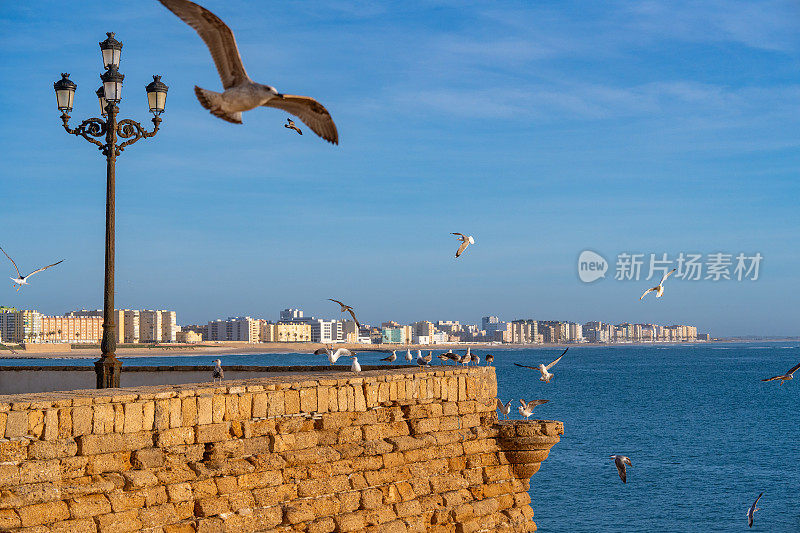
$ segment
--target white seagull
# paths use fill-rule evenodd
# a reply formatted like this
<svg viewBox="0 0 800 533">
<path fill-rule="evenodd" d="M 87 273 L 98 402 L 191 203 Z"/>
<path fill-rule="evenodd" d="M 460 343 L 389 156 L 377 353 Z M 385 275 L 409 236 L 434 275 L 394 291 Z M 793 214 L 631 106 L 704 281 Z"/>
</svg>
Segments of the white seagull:
<svg viewBox="0 0 800 533">
<path fill-rule="evenodd" d="M 414 360 L 413 356 L 410 350 L 409 348 L 405 356 L 406 361 L 411 362 Z"/>
<path fill-rule="evenodd" d="M 632 466 L 630 459 L 628 457 L 620 455 L 610 455 L 614 460 L 620 478 L 625 484 L 627 479 L 626 470 L 626 463 L 628 466 Z"/>
<path fill-rule="evenodd" d="M 394 362 L 397 358 L 397 356 L 396 351 L 392 351 L 391 355 L 385 358 L 382 358 L 381 361 L 392 362 Z"/>
<path fill-rule="evenodd" d="M 540 381 L 544 382 L 549 383 L 553 375 L 549 371 L 553 366 L 559 362 L 562 357 L 566 354 L 569 348 L 566 348 L 559 357 L 548 365 L 541 364 L 537 367 L 529 366 L 515 363 L 516 366 L 537 370 L 541 373 Z"/>
<path fill-rule="evenodd" d="M 462 242 L 457 251 L 454 257 L 458 258 L 466 249 L 469 245 L 475 243 L 473 236 L 468 236 L 462 233 L 451 232 L 451 234 L 458 236 Z"/>
<path fill-rule="evenodd" d="M 752 527 L 754 519 L 754 513 L 761 508 L 757 508 L 757 504 L 763 494 L 763 492 L 759 494 L 759 495 L 755 501 L 750 507 L 747 512 L 747 516 L 748 526 Z"/>
<path fill-rule="evenodd" d="M 468 349 L 466 355 L 462 356 L 459 362 L 464 365 L 466 365 L 470 363 L 472 359 L 472 356 Z"/>
<path fill-rule="evenodd" d="M 511 409 L 511 405 L 514 399 L 509 400 L 507 404 L 503 404 L 502 401 L 497 398 L 496 401 L 496 407 L 508 420 Z"/>
<path fill-rule="evenodd" d="M 212 381 L 218 380 L 221 382 L 224 376 L 223 370 L 221 364 L 221 360 L 218 359 L 214 361 L 215 367 L 212 372 Z"/>
<path fill-rule="evenodd" d="M 523 399 L 519 399 L 522 406 L 518 408 L 519 413 L 527 419 L 532 415 L 535 407 L 549 402 L 549 400 L 540 399 L 527 402 L 526 403 Z"/>
<path fill-rule="evenodd" d="M 776 380 L 780 380 L 780 385 L 789 380 L 793 380 L 793 373 L 799 369 L 800 369 L 800 363 L 790 369 L 784 374 L 761 380 L 762 382 L 766 382 Z"/>
<path fill-rule="evenodd" d="M 664 289 L 663 284 L 670 275 L 674 273 L 677 269 L 675 268 L 670 271 L 664 274 L 660 281 L 658 285 L 649 289 L 644 292 L 640 298 L 641 301 L 647 293 L 655 291 L 656 293 L 656 297 L 659 298 L 663 295 Z"/>
<path fill-rule="evenodd" d="M 351 368 L 350 368 L 352 372 L 361 372 L 361 367 L 356 356 L 352 354 L 352 361 Z"/>
<path fill-rule="evenodd" d="M 338 359 L 343 356 L 348 357 L 353 357 L 356 355 L 349 350 L 345 348 L 339 348 L 334 351 L 330 348 L 323 348 L 317 349 L 314 353 L 315 355 L 319 355 L 323 354 L 327 355 L 328 360 L 331 365 L 335 364 Z"/>
<path fill-rule="evenodd" d="M 27 285 L 27 279 L 34 275 L 47 269 L 53 266 L 55 266 L 63 262 L 65 260 L 62 260 L 44 267 L 38 269 L 25 276 L 21 274 L 17 265 L 13 259 L 1 248 L 0 249 L 12 263 L 17 273 L 17 278 L 10 278 L 16 286 L 16 291 L 19 291 L 22 285 Z"/>
<path fill-rule="evenodd" d="M 480 363 L 480 358 L 477 354 L 472 356 L 473 360 L 473 362 L 477 365 L 481 364 Z"/>
<path fill-rule="evenodd" d="M 195 86 L 195 93 L 202 106 L 221 119 L 237 124 L 242 124 L 242 112 L 261 106 L 277 108 L 296 116 L 321 138 L 334 144 L 338 144 L 338 131 L 327 109 L 311 97 L 281 94 L 274 87 L 254 82 L 246 72 L 232 31 L 221 19 L 202 6 L 187 0 L 159 0 L 162 4 L 195 30 L 203 40 L 210 51 L 225 90 L 221 93 L 208 90 Z"/>
</svg>

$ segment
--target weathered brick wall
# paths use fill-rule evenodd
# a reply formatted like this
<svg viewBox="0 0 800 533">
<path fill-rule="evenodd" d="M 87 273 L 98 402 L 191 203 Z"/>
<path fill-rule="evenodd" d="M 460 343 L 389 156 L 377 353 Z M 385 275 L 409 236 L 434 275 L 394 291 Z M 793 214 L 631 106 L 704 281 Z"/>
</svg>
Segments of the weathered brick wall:
<svg viewBox="0 0 800 533">
<path fill-rule="evenodd" d="M 209 384 L 0 396 L 0 502 L 0 532 L 89 532 L 336 531 L 534 531 L 528 481 L 564 429 L 559 422 L 498 423 L 495 412 L 496 378 L 492 367 L 436 369 L 309 373 L 225 383 L 216 387 Z"/>
</svg>

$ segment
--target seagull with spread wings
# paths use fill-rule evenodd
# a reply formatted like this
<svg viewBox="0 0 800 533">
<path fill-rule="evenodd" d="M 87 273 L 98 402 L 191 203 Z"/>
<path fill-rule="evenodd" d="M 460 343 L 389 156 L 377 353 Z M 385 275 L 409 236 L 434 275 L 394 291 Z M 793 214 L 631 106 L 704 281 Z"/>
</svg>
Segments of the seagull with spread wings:
<svg viewBox="0 0 800 533">
<path fill-rule="evenodd" d="M 456 252 L 455 257 L 458 258 L 467 248 L 471 244 L 475 243 L 473 236 L 468 236 L 462 233 L 451 232 L 451 234 L 458 236 L 462 242 Z"/>
<path fill-rule="evenodd" d="M 503 403 L 498 397 L 496 400 L 496 408 L 504 415 L 507 420 L 511 411 L 511 405 L 514 399 L 509 400 L 507 404 L 503 404 Z"/>
<path fill-rule="evenodd" d="M 395 352 L 394 349 L 391 353 L 391 355 L 385 358 L 380 359 L 381 361 L 390 362 L 388 363 L 394 362 L 397 358 L 396 350 Z"/>
<path fill-rule="evenodd" d="M 654 287 L 648 289 L 644 292 L 640 298 L 641 301 L 644 297 L 644 296 L 651 292 L 656 292 L 656 297 L 659 298 L 663 295 L 664 289 L 663 285 L 667 278 L 674 273 L 678 269 L 674 268 L 672 270 L 664 274 L 661 279 L 658 285 Z"/>
<path fill-rule="evenodd" d="M 783 375 L 779 375 L 769 378 L 760 380 L 763 382 L 773 381 L 776 380 L 780 380 L 780 385 L 789 380 L 793 380 L 793 373 L 799 369 L 800 369 L 800 363 L 799 363 L 793 367 Z"/>
<path fill-rule="evenodd" d="M 16 291 L 19 291 L 22 286 L 28 284 L 27 279 L 36 274 L 59 264 L 65 260 L 62 260 L 44 267 L 38 269 L 25 276 L 21 274 L 17 265 L 13 259 L 1 248 L 0 249 L 12 263 L 17 273 L 17 278 L 10 278 L 16 286 Z"/>
<path fill-rule="evenodd" d="M 345 304 L 340 301 L 333 299 L 329 299 L 329 300 L 338 304 L 341 306 L 341 312 L 348 312 L 351 316 L 355 322 L 357 327 L 362 327 L 355 315 L 353 308 Z"/>
<path fill-rule="evenodd" d="M 283 125 L 286 128 L 291 129 L 295 131 L 300 135 L 303 135 L 302 130 L 298 127 L 296 126 L 294 122 L 291 118 L 287 118 L 287 123 Z"/>
<path fill-rule="evenodd" d="M 202 6 L 188 0 L 159 0 L 163 5 L 196 31 L 205 43 L 211 54 L 225 90 L 221 93 L 204 89 L 195 85 L 195 93 L 200 103 L 214 115 L 229 122 L 237 124 L 242 124 L 242 112 L 261 106 L 277 108 L 296 116 L 321 138 L 333 144 L 338 144 L 338 132 L 330 114 L 325 107 L 311 97 L 283 94 L 279 93 L 274 87 L 254 82 L 245 71 L 233 32 L 221 19 Z"/>
<path fill-rule="evenodd" d="M 518 408 L 519 413 L 527 419 L 532 415 L 535 407 L 549 402 L 549 400 L 542 399 L 534 400 L 526 403 L 523 399 L 519 399 L 522 406 Z"/>
<path fill-rule="evenodd" d="M 537 370 L 541 373 L 540 381 L 547 382 L 548 384 L 553 376 L 554 375 L 548 371 L 559 362 L 562 357 L 566 354 L 569 348 L 566 348 L 559 357 L 552 362 L 546 366 L 543 364 L 541 364 L 537 367 L 524 365 L 517 363 L 515 363 L 516 366 Z"/>
<path fill-rule="evenodd" d="M 356 354 L 345 348 L 339 348 L 334 351 L 332 347 L 321 348 L 314 351 L 314 355 L 326 355 L 331 365 L 335 364 L 340 357 L 355 357 Z"/>
<path fill-rule="evenodd" d="M 628 466 L 632 466 L 630 459 L 628 457 L 620 455 L 610 455 L 614 460 L 620 478 L 625 484 L 627 479 L 626 470 L 626 463 Z"/>
<path fill-rule="evenodd" d="M 754 513 L 761 508 L 757 508 L 757 504 L 764 492 L 761 492 L 757 498 L 747 511 L 747 515 L 748 527 L 752 527 L 754 519 Z"/>
</svg>

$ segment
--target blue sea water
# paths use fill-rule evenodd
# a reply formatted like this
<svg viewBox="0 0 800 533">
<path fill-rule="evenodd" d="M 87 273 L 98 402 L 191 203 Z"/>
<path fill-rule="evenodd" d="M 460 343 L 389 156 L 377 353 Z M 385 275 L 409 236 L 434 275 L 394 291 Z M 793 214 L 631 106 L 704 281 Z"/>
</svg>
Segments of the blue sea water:
<svg viewBox="0 0 800 533">
<path fill-rule="evenodd" d="M 800 426 L 797 421 L 800 379 L 781 386 L 775 382 L 761 383 L 760 379 L 784 372 L 800 361 L 800 346 L 796 343 L 701 344 L 656 346 L 573 347 L 552 371 L 556 374 L 551 383 L 539 382 L 537 372 L 513 366 L 514 362 L 533 365 L 551 362 L 561 349 L 495 350 L 499 396 L 503 401 L 514 400 L 513 418 L 520 418 L 515 409 L 519 399 L 547 398 L 551 402 L 536 408 L 535 417 L 564 421 L 566 432 L 530 483 L 534 518 L 541 532 L 737 531 L 747 529 L 745 511 L 760 492 L 764 492 L 752 531 L 800 532 Z M 220 355 L 224 365 L 296 365 L 321 364 L 320 356 L 294 354 Z M 214 357 L 189 355 L 122 359 L 128 365 L 209 365 Z M 92 359 L 55 360 L 5 359 L 0 364 L 92 364 Z M 628 484 L 621 483 L 609 454 L 629 455 Z M 358 355 L 362 364 L 375 364 L 380 356 L 365 353 Z"/>
</svg>

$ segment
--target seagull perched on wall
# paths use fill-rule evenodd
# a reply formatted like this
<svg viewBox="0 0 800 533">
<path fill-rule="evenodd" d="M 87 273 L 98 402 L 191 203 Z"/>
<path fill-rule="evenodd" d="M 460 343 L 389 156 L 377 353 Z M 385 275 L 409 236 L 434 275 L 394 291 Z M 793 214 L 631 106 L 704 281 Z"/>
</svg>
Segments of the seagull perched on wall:
<svg viewBox="0 0 800 533">
<path fill-rule="evenodd" d="M 541 373 L 540 381 L 544 382 L 549 383 L 553 375 L 549 371 L 553 366 L 559 362 L 562 357 L 566 354 L 569 348 L 566 348 L 559 357 L 548 365 L 541 364 L 537 367 L 529 366 L 515 363 L 516 366 L 537 370 Z"/>
<path fill-rule="evenodd" d="M 458 258 L 466 249 L 469 245 L 475 243 L 473 236 L 468 236 L 462 233 L 451 232 L 451 234 L 458 236 L 462 242 L 456 252 L 455 257 Z"/>
<path fill-rule="evenodd" d="M 620 455 L 610 455 L 614 460 L 620 478 L 625 484 L 627 479 L 626 470 L 626 463 L 628 466 L 632 466 L 630 459 L 628 457 Z"/>
<path fill-rule="evenodd" d="M 779 375 L 769 378 L 760 380 L 763 382 L 766 382 L 776 380 L 780 380 L 779 386 L 785 382 L 793 379 L 793 373 L 799 369 L 800 369 L 800 363 L 799 363 L 793 367 L 783 375 Z"/>
<path fill-rule="evenodd" d="M 212 382 L 217 380 L 222 381 L 224 377 L 224 373 L 221 365 L 221 361 L 222 360 L 218 359 L 214 361 L 215 367 L 212 372 Z"/>
<path fill-rule="evenodd" d="M 357 355 L 352 355 L 351 371 L 354 372 L 361 372 L 361 367 L 356 356 Z"/>
<path fill-rule="evenodd" d="M 501 413 L 506 416 L 504 417 L 508 420 L 511 409 L 511 405 L 514 399 L 509 400 L 507 404 L 503 404 L 502 401 L 497 398 L 496 401 L 496 407 Z"/>
<path fill-rule="evenodd" d="M 357 327 L 361 327 L 360 323 L 356 317 L 353 308 L 345 304 L 340 301 L 333 299 L 328 300 L 334 302 L 341 306 L 341 312 L 348 312 L 356 323 Z"/>
<path fill-rule="evenodd" d="M 449 351 L 443 354 L 442 355 L 448 359 L 454 361 L 454 363 L 460 363 L 462 358 L 460 355 L 455 353 L 450 350 Z"/>
<path fill-rule="evenodd" d="M 656 293 L 656 297 L 659 298 L 663 295 L 664 289 L 663 284 L 670 275 L 674 273 L 677 269 L 675 268 L 670 271 L 664 274 L 661 279 L 658 285 L 649 289 L 644 292 L 640 298 L 641 301 L 647 293 L 655 291 Z"/>
<path fill-rule="evenodd" d="M 423 357 L 421 354 L 421 351 L 418 350 L 418 354 L 417 359 L 416 361 L 419 366 L 429 366 L 429 365 L 432 360 L 432 352 L 429 352 L 429 354 Z"/>
<path fill-rule="evenodd" d="M 343 356 L 348 357 L 353 357 L 356 355 L 349 350 L 345 348 L 339 348 L 333 351 L 332 347 L 327 348 L 322 348 L 315 350 L 314 355 L 326 355 L 331 365 L 335 364 L 338 359 Z"/>
<path fill-rule="evenodd" d="M 22 285 L 27 285 L 27 279 L 34 275 L 47 269 L 57 265 L 63 262 L 64 260 L 59 261 L 55 263 L 38 269 L 25 276 L 21 274 L 15 261 L 1 248 L 0 249 L 12 263 L 17 273 L 17 278 L 10 278 L 16 286 L 16 291 L 19 291 Z"/>
<path fill-rule="evenodd" d="M 449 357 L 444 353 L 440 354 L 438 354 L 437 357 L 440 360 L 444 363 L 448 361 L 449 359 Z"/>
<path fill-rule="evenodd" d="M 406 353 L 405 358 L 407 362 L 411 362 L 414 360 L 411 352 L 409 348 Z"/>
<path fill-rule="evenodd" d="M 292 119 L 288 118 L 287 119 L 287 123 L 283 125 L 285 126 L 283 127 L 294 130 L 300 135 L 303 135 L 302 130 L 298 127 L 297 127 Z"/>
<path fill-rule="evenodd" d="M 281 94 L 274 87 L 254 82 L 246 72 L 232 31 L 221 19 L 202 6 L 187 0 L 159 0 L 162 4 L 195 30 L 203 40 L 210 51 L 225 90 L 221 93 L 208 90 L 195 86 L 195 93 L 202 106 L 221 119 L 237 124 L 242 124 L 242 112 L 261 106 L 277 108 L 296 116 L 321 138 L 334 144 L 338 144 L 338 131 L 327 109 L 311 97 Z"/>
<path fill-rule="evenodd" d="M 494 355 L 492 354 L 487 354 L 485 357 L 485 361 L 487 364 L 488 365 L 493 364 L 494 360 Z"/>
<path fill-rule="evenodd" d="M 754 513 L 761 508 L 757 508 L 757 504 L 764 492 L 762 492 L 750 507 L 747 512 L 747 516 L 748 526 L 752 527 L 754 519 Z"/>
<path fill-rule="evenodd" d="M 518 408 L 519 413 L 527 419 L 532 415 L 535 407 L 549 402 L 549 400 L 542 399 L 534 400 L 526 403 L 523 399 L 519 399 L 522 406 Z"/>
<path fill-rule="evenodd" d="M 397 358 L 396 351 L 392 351 L 391 355 L 385 358 L 382 358 L 381 361 L 392 362 L 394 362 Z"/>
<path fill-rule="evenodd" d="M 472 356 L 468 349 L 467 353 L 463 356 L 461 357 L 459 362 L 463 365 L 466 365 L 470 363 L 472 359 Z"/>
</svg>

